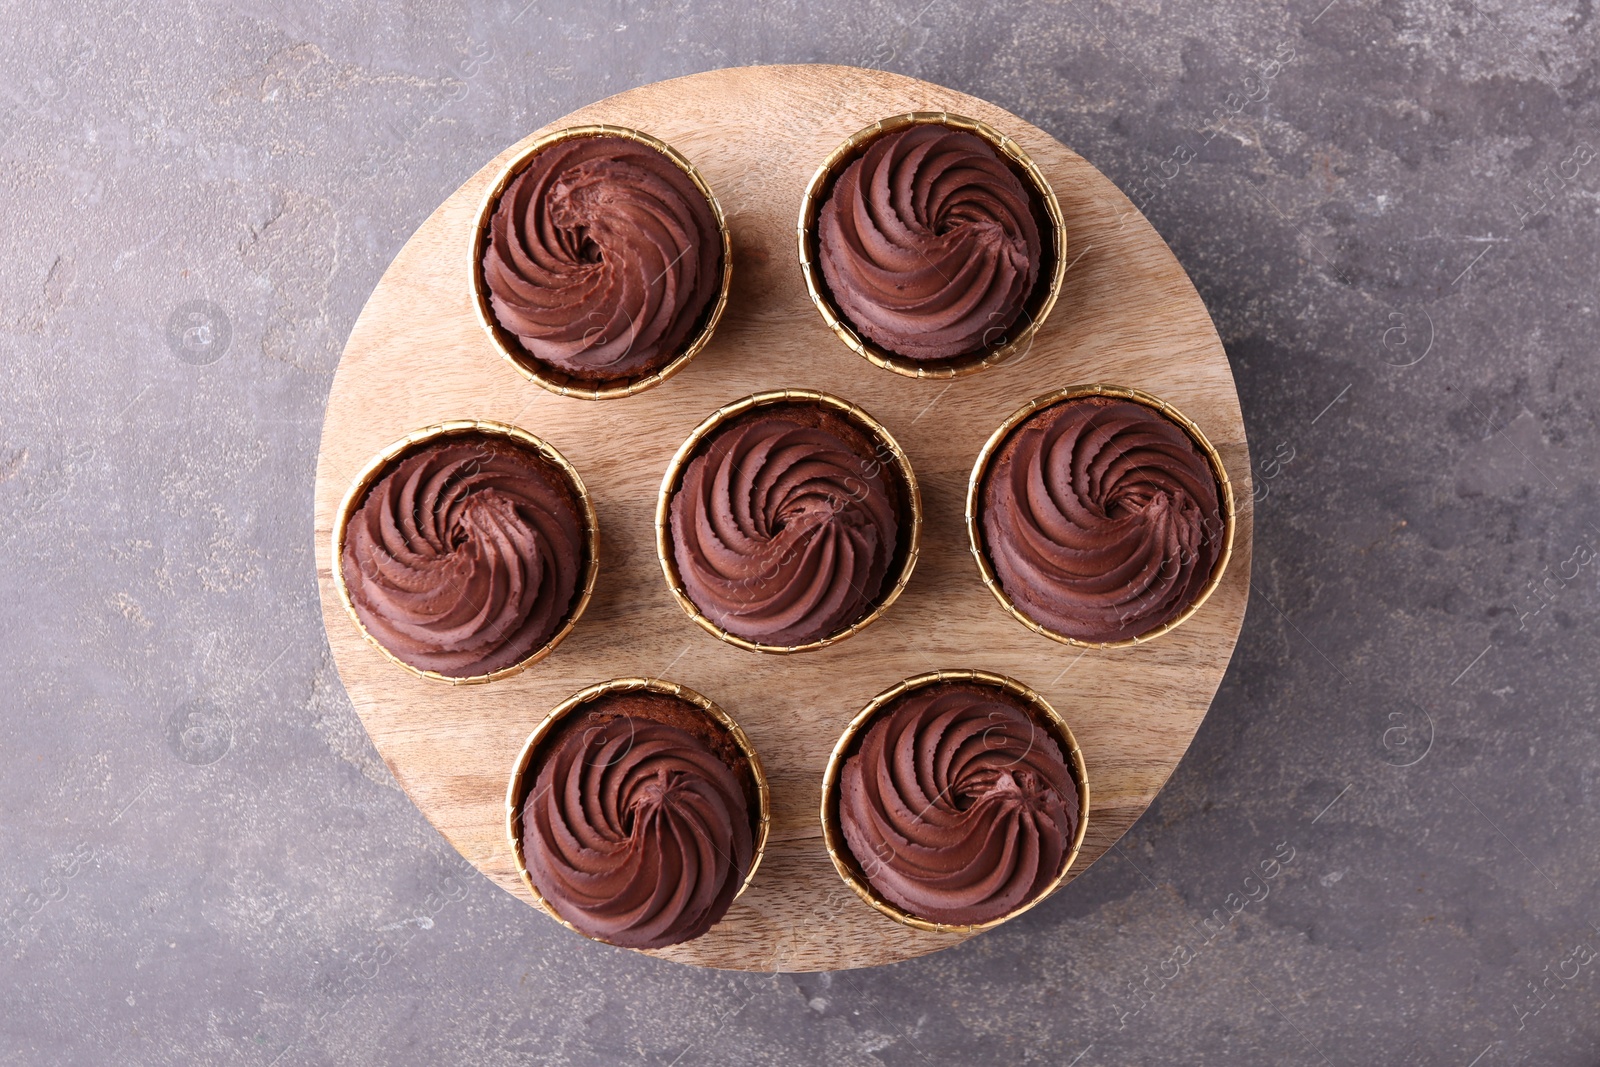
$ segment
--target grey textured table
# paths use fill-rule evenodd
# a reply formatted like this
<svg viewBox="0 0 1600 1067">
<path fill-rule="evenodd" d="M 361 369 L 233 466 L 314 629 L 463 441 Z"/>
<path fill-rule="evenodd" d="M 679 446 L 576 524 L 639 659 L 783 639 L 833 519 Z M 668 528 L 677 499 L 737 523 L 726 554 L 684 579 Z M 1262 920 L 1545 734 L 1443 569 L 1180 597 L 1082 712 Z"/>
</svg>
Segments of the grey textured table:
<svg viewBox="0 0 1600 1067">
<path fill-rule="evenodd" d="M 1600 547 L 1595 357 L 1600 39 L 1590 2 L 1519 7 L 1406 3 L 964 4 L 596 5 L 537 0 L 471 6 L 287 3 L 132 10 L 93 1 L 9 6 L 0 51 L 4 386 L 0 394 L 0 700 L 0 1061 L 7 1063 L 1069 1064 L 1594 1065 L 1600 1057 L 1600 726 L 1596 726 Z M 1126 188 L 1176 250 L 1214 314 L 1237 374 L 1259 480 L 1253 601 L 1231 670 L 1189 754 L 1154 807 L 1116 849 L 1065 892 L 1010 925 L 948 952 L 871 972 L 769 977 L 698 971 L 583 942 L 479 878 L 430 830 L 373 752 L 331 668 L 316 602 L 310 530 L 312 473 L 325 396 L 345 335 L 388 260 L 431 209 L 502 146 L 583 103 L 636 84 L 713 67 L 775 61 L 842 61 L 897 70 L 982 95 L 1056 134 Z"/>
</svg>

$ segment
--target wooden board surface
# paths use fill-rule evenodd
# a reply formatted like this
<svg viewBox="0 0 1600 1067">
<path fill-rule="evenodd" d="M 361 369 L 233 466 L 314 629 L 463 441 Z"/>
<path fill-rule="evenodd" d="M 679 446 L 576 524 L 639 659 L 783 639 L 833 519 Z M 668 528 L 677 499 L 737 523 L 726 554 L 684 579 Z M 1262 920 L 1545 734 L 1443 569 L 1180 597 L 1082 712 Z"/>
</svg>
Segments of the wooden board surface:
<svg viewBox="0 0 1600 1067">
<path fill-rule="evenodd" d="M 756 881 L 707 936 L 654 954 L 722 968 L 808 970 L 866 966 L 922 955 L 962 939 L 904 928 L 865 905 L 840 881 L 823 848 L 818 813 L 823 768 L 839 732 L 870 698 L 905 677 L 940 668 L 978 668 L 1013 676 L 1040 691 L 1070 722 L 1083 749 L 1094 800 L 1076 875 L 1089 868 L 1146 809 L 1187 748 L 1227 667 L 1245 611 L 1251 558 L 1251 484 L 1244 428 L 1229 364 L 1203 304 L 1165 243 L 1108 179 L 1048 135 L 993 105 L 942 87 L 888 73 L 833 66 L 776 66 L 715 71 L 638 88 L 594 104 L 528 136 L 571 124 L 604 122 L 636 127 L 668 141 L 695 162 L 721 201 L 733 232 L 734 280 L 727 313 L 712 343 L 678 376 L 635 397 L 597 402 L 558 397 L 525 380 L 494 350 L 474 317 L 468 256 L 478 204 L 515 144 L 467 181 L 418 230 L 387 270 L 352 330 L 329 397 L 315 487 L 316 559 L 329 645 L 354 705 L 380 753 L 417 806 L 464 856 L 506 890 L 526 899 L 504 832 L 504 798 L 510 770 L 524 740 L 546 711 L 580 688 L 612 677 L 650 674 L 681 682 L 717 701 L 740 722 L 758 748 L 773 783 L 773 835 Z M 1067 220 L 1070 265 L 1059 303 L 1022 360 L 950 382 L 912 380 L 872 366 L 836 339 L 805 295 L 794 233 L 802 192 L 819 162 L 848 135 L 881 117 L 917 110 L 946 110 L 984 120 L 1022 144 L 1052 182 Z M 1166 399 L 1197 422 L 1220 451 L 1238 495 L 1237 547 L 1222 585 L 1191 621 L 1147 646 L 1087 653 L 1026 631 L 983 588 L 961 524 L 965 489 L 973 462 L 990 431 L 1026 399 L 1072 383 L 1132 385 Z M 761 655 L 727 645 L 697 627 L 672 600 L 655 557 L 651 523 L 659 484 L 672 453 L 706 413 L 752 392 L 786 387 L 825 389 L 865 407 L 909 452 L 925 498 L 922 556 L 906 592 L 882 619 L 841 645 L 797 656 Z M 531 670 L 488 685 L 453 687 L 407 674 L 366 644 L 343 610 L 330 575 L 330 533 L 340 497 L 369 457 L 409 431 L 454 417 L 509 421 L 553 443 L 577 468 L 595 496 L 604 545 L 595 599 L 566 643 Z M 550 923 L 548 936 L 576 936 Z"/>
</svg>

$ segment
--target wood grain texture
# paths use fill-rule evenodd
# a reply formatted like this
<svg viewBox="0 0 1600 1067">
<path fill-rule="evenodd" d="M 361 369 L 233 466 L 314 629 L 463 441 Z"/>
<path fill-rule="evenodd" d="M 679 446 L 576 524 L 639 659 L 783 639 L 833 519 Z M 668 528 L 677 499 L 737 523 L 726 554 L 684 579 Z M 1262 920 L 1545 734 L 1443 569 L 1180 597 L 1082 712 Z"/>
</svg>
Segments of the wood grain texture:
<svg viewBox="0 0 1600 1067">
<path fill-rule="evenodd" d="M 1094 799 L 1078 874 L 1105 852 L 1148 806 L 1187 748 L 1227 667 L 1245 612 L 1251 557 L 1251 484 L 1244 428 L 1226 355 L 1199 296 L 1164 242 L 1112 183 L 1064 145 L 1005 111 L 956 91 L 892 74 L 835 66 L 776 66 L 715 71 L 638 88 L 584 108 L 527 138 L 570 124 L 603 122 L 638 127 L 671 143 L 695 163 L 720 198 L 733 232 L 734 278 L 728 311 L 712 343 L 675 379 L 632 398 L 596 402 L 558 397 L 521 378 L 493 349 L 472 313 L 468 251 L 478 203 L 515 144 L 462 185 L 414 234 L 382 278 L 352 331 L 330 394 L 315 487 L 316 556 L 324 616 L 334 660 L 364 725 L 398 781 L 442 834 L 489 878 L 526 900 L 504 833 L 504 790 L 519 747 L 546 711 L 580 688 L 615 676 L 656 675 L 683 683 L 717 701 L 740 722 L 762 755 L 773 786 L 773 835 L 758 878 L 719 925 L 701 939 L 654 954 L 722 968 L 808 970 L 866 966 L 918 956 L 961 940 L 902 927 L 861 903 L 838 878 L 823 848 L 818 813 L 823 766 L 840 731 L 870 698 L 905 677 L 938 668 L 976 667 L 1012 676 L 1039 690 L 1070 722 L 1083 748 Z M 1071 264 L 1058 305 L 1023 359 L 952 382 L 917 381 L 879 369 L 843 347 L 805 296 L 794 235 L 801 194 L 817 165 L 847 135 L 883 116 L 917 110 L 947 110 L 983 120 L 1017 140 L 1050 178 L 1065 211 Z M 990 431 L 1025 400 L 1071 383 L 1132 385 L 1168 400 L 1198 423 L 1221 452 L 1239 499 L 1236 550 L 1222 585 L 1191 621 L 1148 646 L 1085 653 L 1029 632 L 1007 615 L 981 584 L 961 526 L 965 484 Z M 905 594 L 881 620 L 838 646 L 793 657 L 750 653 L 719 641 L 693 624 L 671 598 L 654 554 L 651 523 L 658 484 L 677 445 L 708 412 L 750 392 L 787 387 L 823 389 L 860 404 L 887 426 L 909 453 L 924 492 L 923 554 Z M 343 610 L 330 575 L 330 536 L 338 500 L 367 459 L 406 432 L 453 417 L 510 421 L 549 441 L 573 462 L 593 492 L 602 530 L 602 568 L 595 597 L 574 633 L 549 658 L 519 675 L 484 686 L 453 687 L 408 675 L 366 644 Z"/>
</svg>

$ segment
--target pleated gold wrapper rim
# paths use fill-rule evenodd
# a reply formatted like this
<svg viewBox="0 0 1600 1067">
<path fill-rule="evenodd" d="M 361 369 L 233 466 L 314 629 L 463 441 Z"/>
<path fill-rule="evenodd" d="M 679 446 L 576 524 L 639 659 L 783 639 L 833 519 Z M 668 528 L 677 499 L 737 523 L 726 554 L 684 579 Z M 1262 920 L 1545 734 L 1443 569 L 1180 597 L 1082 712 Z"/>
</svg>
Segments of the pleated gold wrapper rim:
<svg viewBox="0 0 1600 1067">
<path fill-rule="evenodd" d="M 481 684 L 513 676 L 547 656 L 573 630 L 591 598 L 598 578 L 600 551 L 598 518 L 588 489 L 571 463 L 554 446 L 518 427 L 488 420 L 452 420 L 413 431 L 390 445 L 368 461 L 347 490 L 336 513 L 332 537 L 332 575 L 344 609 L 365 640 L 390 661 L 413 675 L 454 685 Z M 563 624 L 546 643 L 515 664 L 481 675 L 452 676 L 414 666 L 397 657 L 368 630 L 353 606 L 343 569 L 343 552 L 349 521 L 372 487 L 395 461 L 431 443 L 452 437 L 494 437 L 528 450 L 558 470 L 565 478 L 578 501 L 584 533 L 584 572 L 580 588 Z"/>
<path fill-rule="evenodd" d="M 909 581 L 919 555 L 923 513 L 919 487 L 908 456 L 886 428 L 859 406 L 827 393 L 805 389 L 790 389 L 755 393 L 717 409 L 693 430 L 669 463 L 658 497 L 655 520 L 656 554 L 672 596 L 694 622 L 719 639 L 749 651 L 788 654 L 810 651 L 834 645 L 861 631 L 882 616 L 899 597 Z M 870 613 L 846 628 L 813 641 L 795 645 L 774 645 L 751 641 L 726 630 L 707 617 L 691 599 L 674 560 L 671 530 L 671 503 L 681 483 L 682 476 L 698 448 L 726 422 L 756 408 L 784 404 L 815 404 L 847 417 L 877 443 L 881 454 L 887 453 L 904 486 L 910 529 L 903 551 L 897 544 L 896 555 L 903 556 L 892 587 L 879 597 Z"/>
<path fill-rule="evenodd" d="M 753 882 L 763 857 L 770 830 L 770 793 L 768 780 L 754 745 L 731 715 L 705 696 L 680 684 L 654 678 L 628 677 L 598 683 L 579 691 L 553 708 L 527 738 L 513 767 L 506 796 L 506 828 L 517 872 L 538 906 L 558 923 L 583 936 L 589 937 L 566 920 L 540 892 L 528 868 L 522 841 L 522 807 L 528 790 L 523 786 L 529 775 L 538 776 L 535 766 L 540 747 L 561 719 L 606 695 L 642 691 L 674 697 L 694 706 L 726 731 L 746 758 L 757 787 L 759 811 L 751 863 L 733 899 L 737 900 Z"/>
<path fill-rule="evenodd" d="M 470 275 L 476 316 L 496 350 L 523 376 L 558 395 L 591 400 L 614 399 L 633 395 L 661 383 L 683 369 L 710 341 L 726 307 L 732 279 L 732 240 L 724 212 L 706 180 L 686 157 L 666 143 L 639 130 L 614 125 L 594 124 L 563 128 L 535 140 L 504 167 L 480 204 L 471 249 Z M 541 151 L 572 138 L 617 137 L 633 141 L 660 152 L 687 175 L 709 203 L 721 238 L 720 281 L 718 291 L 700 329 L 690 337 L 674 358 L 651 374 L 593 381 L 576 378 L 542 362 L 525 350 L 516 336 L 499 324 L 492 310 L 482 262 L 490 243 L 490 224 L 504 190 Z"/>
<path fill-rule="evenodd" d="M 822 784 L 821 821 L 826 848 L 838 874 L 855 894 L 878 911 L 903 925 L 936 933 L 971 934 L 991 929 L 1020 915 L 1046 899 L 1061 886 L 1079 854 L 1086 833 L 1090 806 L 1089 780 L 1081 749 L 1067 723 L 1039 693 L 1016 679 L 986 671 L 966 669 L 945 669 L 910 677 L 874 697 L 847 725 L 831 753 Z M 860 739 L 879 712 L 915 690 L 946 683 L 967 683 L 999 689 L 1026 704 L 1045 727 L 1053 732 L 1065 755 L 1077 789 L 1080 816 L 1069 849 L 1055 878 L 1040 893 L 1004 915 L 981 923 L 965 924 L 941 923 L 922 918 L 893 903 L 874 888 L 854 856 L 843 833 L 839 812 L 842 773 L 845 762 L 855 753 Z"/>
<path fill-rule="evenodd" d="M 1219 452 L 1195 423 L 1164 400 L 1134 388 L 1102 384 L 1072 386 L 1034 398 L 1012 413 L 991 435 L 980 452 L 969 480 L 964 518 L 971 552 L 976 560 L 983 583 L 1012 617 L 1034 632 L 1069 645 L 1087 649 L 1117 649 L 1147 643 L 1176 629 L 1197 613 L 1220 584 L 1232 555 L 1236 528 L 1236 506 L 1231 482 Z M 988 556 L 982 525 L 983 489 L 989 464 L 1003 447 L 1008 437 L 1030 417 L 1056 404 L 1091 397 L 1128 400 L 1150 408 L 1182 429 L 1205 456 L 1216 481 L 1223 525 L 1221 550 L 1203 589 L 1183 611 L 1168 621 L 1141 634 L 1110 642 L 1090 642 L 1056 632 L 1027 616 L 1004 591 Z"/>
<path fill-rule="evenodd" d="M 802 199 L 797 230 L 800 263 L 809 297 L 830 329 L 848 348 L 877 366 L 908 377 L 941 380 L 965 376 L 1002 363 L 1029 350 L 1034 337 L 1057 302 L 1066 274 L 1067 231 L 1059 200 L 1044 173 L 1016 142 L 982 121 L 942 111 L 908 113 L 882 119 L 851 135 L 823 161 L 807 186 Z M 904 127 L 937 124 L 975 134 L 996 149 L 1042 205 L 1049 227 L 1041 271 L 1042 289 L 1037 282 L 1024 305 L 1023 326 L 1012 325 L 1016 333 L 1003 344 L 975 353 L 938 360 L 916 360 L 888 351 L 860 334 L 833 300 L 821 271 L 816 229 L 818 218 L 839 174 L 879 137 Z"/>
</svg>

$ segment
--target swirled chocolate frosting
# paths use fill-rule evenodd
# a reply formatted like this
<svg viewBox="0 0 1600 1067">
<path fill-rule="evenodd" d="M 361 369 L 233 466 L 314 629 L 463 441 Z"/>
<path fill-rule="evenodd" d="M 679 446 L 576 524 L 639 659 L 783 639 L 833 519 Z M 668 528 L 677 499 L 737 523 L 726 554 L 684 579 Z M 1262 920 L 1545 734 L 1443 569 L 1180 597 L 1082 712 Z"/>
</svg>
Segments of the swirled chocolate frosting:
<svg viewBox="0 0 1600 1067">
<path fill-rule="evenodd" d="M 820 212 L 818 238 L 823 276 L 842 313 L 860 333 L 883 348 L 914 360 L 933 360 L 972 354 L 1004 342 L 1038 280 L 1042 248 L 1040 213 L 1020 180 L 988 143 L 974 134 L 935 124 L 921 124 L 883 135 L 841 173 Z"/>
<path fill-rule="evenodd" d="M 727 734 L 712 728 L 695 707 L 658 693 L 628 693 L 598 698 L 548 744 L 533 787 L 522 804 L 524 859 L 538 891 L 562 918 L 587 936 L 625 947 L 657 948 L 697 938 L 723 917 L 753 862 L 754 823 L 760 809 L 748 763 Z"/>
<path fill-rule="evenodd" d="M 584 529 L 575 495 L 566 475 L 529 450 L 485 436 L 440 439 L 404 456 L 370 488 L 347 522 L 341 569 L 350 600 L 365 629 L 396 658 L 416 668 L 456 677 L 482 675 L 517 663 L 542 646 L 566 623 L 585 565 Z"/>
<path fill-rule="evenodd" d="M 942 683 L 915 690 L 881 711 L 842 770 L 838 815 L 847 845 L 867 879 L 881 895 L 917 917 L 948 924 L 974 924 L 997 919 L 1032 901 L 1060 874 L 1076 830 L 1079 813 L 1076 788 L 1057 741 L 1018 701 L 1000 689 L 974 683 Z"/>
<path fill-rule="evenodd" d="M 982 521 L 987 553 L 1003 590 L 1023 614 L 1056 633 L 1090 642 L 1116 641 L 1148 632 L 1181 614 L 1205 588 L 1222 548 L 1224 530 L 1217 483 L 1208 460 L 1183 429 L 1144 404 L 1108 398 L 1083 398 L 1055 404 L 1028 419 L 1012 432 L 993 462 L 984 487 Z"/>
<path fill-rule="evenodd" d="M 873 609 L 896 562 L 904 491 L 888 456 L 879 459 L 866 433 L 842 416 L 823 408 L 797 404 L 759 408 L 719 428 L 687 467 L 670 507 L 672 548 L 679 575 L 690 599 L 709 620 L 736 636 L 765 645 L 793 645 L 815 641 L 853 625 Z"/>
<path fill-rule="evenodd" d="M 495 321 L 517 337 L 528 355 L 576 379 L 603 381 L 651 374 L 672 360 L 694 332 L 720 288 L 722 240 L 710 203 L 687 174 L 662 153 L 644 144 L 614 135 L 563 140 L 539 152 L 505 189 L 492 216 L 483 272 Z"/>
</svg>

